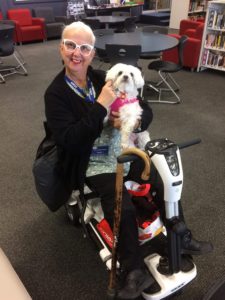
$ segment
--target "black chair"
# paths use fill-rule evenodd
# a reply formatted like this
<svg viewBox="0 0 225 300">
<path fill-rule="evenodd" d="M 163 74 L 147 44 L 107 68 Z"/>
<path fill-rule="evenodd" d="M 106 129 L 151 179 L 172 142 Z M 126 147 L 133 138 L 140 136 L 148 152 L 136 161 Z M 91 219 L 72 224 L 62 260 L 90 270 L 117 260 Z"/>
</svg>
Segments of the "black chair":
<svg viewBox="0 0 225 300">
<path fill-rule="evenodd" d="M 134 15 L 133 17 L 130 17 L 126 18 L 126 19 L 124 23 L 124 28 L 125 32 L 134 32 L 136 29 L 137 28 L 136 23 L 137 19 Z"/>
<path fill-rule="evenodd" d="M 142 29 L 142 32 L 145 33 L 163 34 L 168 34 L 168 28 L 164 26 L 150 25 L 146 26 L 145 25 Z M 161 59 L 162 55 L 162 52 L 158 51 L 160 52 L 147 52 L 140 55 L 140 59 L 146 60 L 150 60 Z M 149 82 L 148 85 L 148 86 L 154 90 L 155 90 L 155 86 Z M 143 90 L 142 91 L 143 93 Z"/>
<path fill-rule="evenodd" d="M 33 9 L 34 15 L 36 17 L 45 19 L 45 24 L 46 34 L 47 38 L 60 38 L 64 25 L 68 24 L 68 20 L 66 16 L 55 16 L 52 7 L 37 7 Z"/>
<path fill-rule="evenodd" d="M 130 32 L 134 32 L 135 31 L 137 27 L 136 24 L 137 18 L 134 16 L 130 17 L 129 17 L 125 19 L 123 26 L 117 27 L 115 30 L 116 33 Z"/>
<path fill-rule="evenodd" d="M 1 10 L 0 13 L 0 26 L 3 25 L 9 25 L 13 27 L 14 29 L 15 32 L 15 22 L 11 20 L 5 20 L 1 19 L 2 15 L 1 14 Z M 0 65 L 2 63 L 1 59 L 0 61 Z"/>
<path fill-rule="evenodd" d="M 92 30 L 100 29 L 101 28 L 101 24 L 99 20 L 97 19 L 91 19 L 83 18 L 82 20 L 85 24 L 90 26 Z"/>
<path fill-rule="evenodd" d="M 96 49 L 96 52 L 97 56 L 95 56 L 99 59 L 100 63 L 100 66 L 99 64 L 98 69 L 101 68 L 102 64 L 106 63 L 110 63 L 110 60 L 105 50 L 100 49 Z M 93 31 L 95 36 L 97 39 L 102 37 L 106 35 L 113 35 L 114 33 L 114 29 L 97 29 Z"/>
<path fill-rule="evenodd" d="M 4 60 L 2 60 L 2 62 L 0 70 L 0 83 L 5 83 L 5 77 L 15 74 L 18 74 L 27 75 L 27 71 L 25 67 L 24 66 L 25 62 L 21 54 L 16 49 L 13 42 L 13 37 L 14 29 L 15 28 L 10 25 L 5 25 L 5 28 L 1 28 L 0 33 L 0 58 L 4 58 L 12 55 L 16 61 L 18 63 L 14 66 L 8 66 L 4 65 Z"/>
<path fill-rule="evenodd" d="M 141 46 L 139 45 L 126 45 L 110 44 L 106 44 L 106 52 L 109 58 L 111 66 L 117 63 L 121 63 L 128 64 L 138 67 L 137 62 L 140 56 L 141 50 Z"/>
<path fill-rule="evenodd" d="M 149 102 L 162 103 L 175 104 L 180 103 L 180 98 L 176 92 L 180 89 L 180 87 L 176 81 L 174 79 L 171 74 L 171 73 L 175 73 L 180 71 L 182 69 L 183 65 L 183 50 L 185 46 L 185 44 L 188 38 L 187 36 L 182 36 L 179 41 L 178 48 L 178 52 L 179 60 L 178 64 L 168 61 L 157 60 L 152 62 L 148 65 L 148 69 L 152 70 L 157 71 L 161 79 L 161 80 L 154 88 L 158 93 L 159 95 L 157 100 L 146 100 Z M 175 101 L 165 100 L 161 100 L 161 95 L 163 91 L 167 91 L 172 92 L 176 99 Z M 167 87 L 165 88 L 160 86 L 163 84 Z"/>
</svg>

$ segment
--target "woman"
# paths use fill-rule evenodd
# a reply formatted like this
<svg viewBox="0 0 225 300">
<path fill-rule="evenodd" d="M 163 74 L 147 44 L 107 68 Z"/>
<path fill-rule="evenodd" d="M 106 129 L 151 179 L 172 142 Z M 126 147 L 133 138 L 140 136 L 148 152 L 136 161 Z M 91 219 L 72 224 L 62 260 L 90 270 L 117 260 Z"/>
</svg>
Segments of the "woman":
<svg viewBox="0 0 225 300">
<path fill-rule="evenodd" d="M 93 154 L 93 146 L 101 135 L 100 141 L 107 136 L 107 126 L 104 127 L 104 119 L 107 113 L 107 108 L 112 104 L 116 97 L 111 81 L 105 83 L 102 72 L 93 70 L 90 65 L 94 57 L 95 53 L 94 46 L 95 38 L 90 27 L 81 22 L 74 22 L 64 28 L 60 45 L 60 51 L 62 59 L 64 63 L 64 68 L 55 78 L 48 88 L 45 94 L 45 105 L 47 122 L 60 151 L 60 157 L 63 168 L 63 174 L 65 179 L 73 190 L 83 190 L 86 174 L 90 169 L 92 165 L 90 158 Z M 118 293 L 118 297 L 124 299 L 133 299 L 140 295 L 142 291 L 153 283 L 153 280 L 149 273 L 145 272 L 139 249 L 135 209 L 130 200 L 130 196 L 124 187 L 121 227 L 119 242 L 119 258 L 124 274 L 126 274 L 124 283 Z M 101 202 L 105 217 L 112 227 L 113 213 L 113 205 L 115 189 L 115 175 L 107 170 L 107 174 L 98 174 L 88 178 L 89 182 L 99 194 L 101 198 Z M 142 119 L 137 124 L 137 129 L 142 131 L 147 129 L 152 119 L 152 111 L 148 106 L 142 102 L 140 104 L 143 109 Z M 115 113 L 111 118 L 111 128 L 120 128 L 120 123 L 119 116 Z M 103 156 L 107 156 L 107 148 L 106 151 Z"/>
</svg>

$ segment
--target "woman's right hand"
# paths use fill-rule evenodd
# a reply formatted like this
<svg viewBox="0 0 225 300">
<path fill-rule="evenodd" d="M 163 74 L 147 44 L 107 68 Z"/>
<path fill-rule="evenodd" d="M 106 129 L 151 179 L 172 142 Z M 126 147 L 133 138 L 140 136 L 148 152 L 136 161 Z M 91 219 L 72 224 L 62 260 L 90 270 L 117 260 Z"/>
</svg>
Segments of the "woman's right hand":
<svg viewBox="0 0 225 300">
<path fill-rule="evenodd" d="M 117 97 L 113 87 L 113 83 L 110 79 L 110 81 L 107 81 L 105 85 L 104 85 L 98 98 L 97 101 L 98 102 L 102 105 L 107 109 L 114 101 L 116 98 Z"/>
</svg>

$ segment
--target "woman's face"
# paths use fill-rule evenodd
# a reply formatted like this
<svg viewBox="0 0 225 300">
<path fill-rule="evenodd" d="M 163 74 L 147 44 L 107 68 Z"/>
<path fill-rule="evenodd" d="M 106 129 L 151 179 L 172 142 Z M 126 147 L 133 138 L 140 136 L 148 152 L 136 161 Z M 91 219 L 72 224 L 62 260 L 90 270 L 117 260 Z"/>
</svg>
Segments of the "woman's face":
<svg viewBox="0 0 225 300">
<path fill-rule="evenodd" d="M 88 66 L 90 65 L 95 54 L 95 50 L 93 49 L 90 53 L 89 55 L 84 55 L 79 47 L 78 47 L 74 49 L 73 50 L 71 46 L 69 51 L 65 44 L 62 42 L 60 46 L 60 51 L 66 70 L 71 73 L 76 74 L 85 74 L 87 71 Z M 64 39 L 71 41 L 75 43 L 80 46 L 85 44 L 93 46 L 92 37 L 90 34 L 82 30 L 78 30 L 74 31 L 71 30 L 65 34 Z"/>
</svg>

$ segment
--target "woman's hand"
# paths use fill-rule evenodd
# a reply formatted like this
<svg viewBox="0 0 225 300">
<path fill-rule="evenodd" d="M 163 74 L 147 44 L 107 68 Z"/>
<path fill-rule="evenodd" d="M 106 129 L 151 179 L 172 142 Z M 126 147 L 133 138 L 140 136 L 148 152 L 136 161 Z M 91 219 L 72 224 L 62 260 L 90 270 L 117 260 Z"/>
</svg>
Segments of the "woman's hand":
<svg viewBox="0 0 225 300">
<path fill-rule="evenodd" d="M 111 80 L 107 82 L 106 83 L 103 87 L 101 92 L 97 100 L 97 102 L 98 102 L 102 105 L 107 109 L 114 101 L 116 98 L 117 97 L 113 88 L 113 83 Z"/>
<path fill-rule="evenodd" d="M 109 118 L 109 122 L 111 126 L 117 129 L 120 129 L 121 127 L 121 123 L 120 116 L 119 112 L 112 111 L 110 114 Z"/>
</svg>

